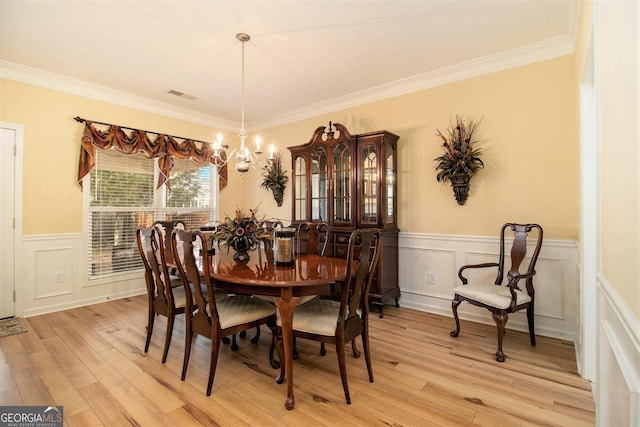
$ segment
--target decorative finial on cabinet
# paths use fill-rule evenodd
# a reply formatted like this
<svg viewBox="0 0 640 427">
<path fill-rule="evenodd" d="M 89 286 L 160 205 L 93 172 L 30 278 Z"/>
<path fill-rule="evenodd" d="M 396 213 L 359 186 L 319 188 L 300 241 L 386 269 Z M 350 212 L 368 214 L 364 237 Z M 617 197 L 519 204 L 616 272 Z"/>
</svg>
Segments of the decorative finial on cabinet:
<svg viewBox="0 0 640 427">
<path fill-rule="evenodd" d="M 329 139 L 336 139 L 340 137 L 340 132 L 333 124 L 331 120 L 328 127 L 325 127 L 325 131 L 323 132 L 322 139 L 323 141 L 327 141 Z"/>
</svg>

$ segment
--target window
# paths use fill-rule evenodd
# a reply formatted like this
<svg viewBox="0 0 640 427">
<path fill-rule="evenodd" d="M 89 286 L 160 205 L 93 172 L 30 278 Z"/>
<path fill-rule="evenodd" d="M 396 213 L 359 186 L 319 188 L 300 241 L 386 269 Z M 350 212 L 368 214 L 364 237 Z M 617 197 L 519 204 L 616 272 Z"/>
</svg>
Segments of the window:
<svg viewBox="0 0 640 427">
<path fill-rule="evenodd" d="M 217 174 L 214 167 L 197 163 L 193 161 L 174 158 L 174 166 L 169 180 L 171 191 L 164 186 L 159 189 L 155 189 L 159 172 L 156 160 L 147 159 L 140 153 L 127 155 L 111 150 L 96 150 L 96 164 L 88 178 L 89 185 L 85 187 L 85 195 L 88 199 L 86 213 L 88 251 L 88 271 L 90 280 L 141 270 L 142 266 L 135 239 L 135 232 L 138 226 L 150 226 L 155 220 L 183 220 L 189 229 L 209 223 L 216 218 Z"/>
</svg>

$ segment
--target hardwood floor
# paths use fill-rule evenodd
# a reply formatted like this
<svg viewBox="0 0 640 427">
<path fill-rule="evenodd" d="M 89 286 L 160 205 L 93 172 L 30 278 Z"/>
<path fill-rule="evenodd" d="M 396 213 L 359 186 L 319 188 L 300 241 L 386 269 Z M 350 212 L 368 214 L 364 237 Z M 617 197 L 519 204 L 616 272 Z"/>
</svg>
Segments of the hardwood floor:
<svg viewBox="0 0 640 427">
<path fill-rule="evenodd" d="M 448 333 L 454 326 L 452 319 L 401 308 L 385 307 L 385 318 L 371 317 L 371 347 L 375 382 L 369 384 L 363 357 L 357 359 L 347 352 L 347 368 L 352 404 L 345 403 L 334 347 L 327 345 L 327 356 L 320 356 L 318 342 L 298 340 L 300 358 L 294 362 L 296 407 L 290 412 L 284 408 L 285 387 L 273 381 L 278 371 L 270 369 L 267 355 L 271 335 L 265 326 L 258 344 L 251 344 L 248 338 L 239 340 L 240 350 L 232 353 L 227 345 L 221 349 L 212 395 L 205 397 L 210 341 L 196 338 L 186 381 L 180 381 L 184 343 L 184 318 L 177 319 L 167 363 L 161 364 L 166 318 L 157 317 L 149 353 L 143 353 L 146 319 L 146 296 L 140 296 L 24 319 L 29 332 L 0 339 L 0 405 L 64 405 L 65 426 L 118 426 L 197 425 L 262 426 L 268 425 L 315 426 L 332 425 L 429 426 L 471 425 L 475 426 L 518 425 L 570 426 L 595 425 L 595 409 L 589 383 L 577 376 L 573 343 L 538 336 L 536 347 L 530 347 L 527 334 L 508 331 L 503 345 L 507 360 L 501 364 L 494 360 L 496 336 L 495 327 L 463 321 L 460 338 L 451 338 Z"/>
</svg>

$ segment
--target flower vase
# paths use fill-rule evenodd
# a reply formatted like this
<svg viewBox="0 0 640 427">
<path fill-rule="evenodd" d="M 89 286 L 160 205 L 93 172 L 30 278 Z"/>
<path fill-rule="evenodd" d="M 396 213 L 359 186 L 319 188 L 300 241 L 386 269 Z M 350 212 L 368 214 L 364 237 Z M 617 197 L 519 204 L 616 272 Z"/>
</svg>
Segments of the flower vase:
<svg viewBox="0 0 640 427">
<path fill-rule="evenodd" d="M 470 177 L 466 174 L 457 174 L 450 179 L 456 200 L 459 205 L 464 205 L 467 199 L 469 190 L 469 185 Z"/>
<path fill-rule="evenodd" d="M 248 252 L 250 248 L 248 246 L 245 241 L 237 241 L 232 243 L 231 247 L 233 248 L 235 252 L 233 256 L 234 261 L 239 262 L 246 262 L 250 260 L 250 256 Z"/>
<path fill-rule="evenodd" d="M 283 200 L 283 191 L 284 189 L 280 187 L 273 187 L 271 188 L 273 195 L 274 199 L 277 203 L 278 207 L 282 206 Z"/>
</svg>

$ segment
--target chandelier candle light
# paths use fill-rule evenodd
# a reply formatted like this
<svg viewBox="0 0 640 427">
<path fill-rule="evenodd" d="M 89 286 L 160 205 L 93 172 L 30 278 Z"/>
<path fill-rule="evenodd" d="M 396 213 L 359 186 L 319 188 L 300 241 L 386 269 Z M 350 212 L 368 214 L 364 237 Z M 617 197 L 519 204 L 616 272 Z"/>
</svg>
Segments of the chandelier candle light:
<svg viewBox="0 0 640 427">
<path fill-rule="evenodd" d="M 242 43 L 241 88 L 241 127 L 239 135 L 240 141 L 240 149 L 233 149 L 229 156 L 226 156 L 225 150 L 230 146 L 222 144 L 222 134 L 218 133 L 217 137 L 213 144 L 213 156 L 214 162 L 217 166 L 222 167 L 234 156 L 238 161 L 235 166 L 236 171 L 243 173 L 249 170 L 250 165 L 257 165 L 263 152 L 261 146 L 261 140 L 260 136 L 256 136 L 255 140 L 256 146 L 253 153 L 249 150 L 245 143 L 247 136 L 245 128 L 245 43 L 250 40 L 250 35 L 243 33 L 238 33 L 235 38 Z M 275 156 L 275 148 L 271 144 L 268 161 L 272 161 Z"/>
</svg>

